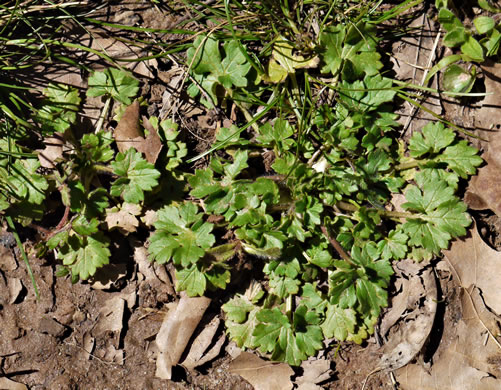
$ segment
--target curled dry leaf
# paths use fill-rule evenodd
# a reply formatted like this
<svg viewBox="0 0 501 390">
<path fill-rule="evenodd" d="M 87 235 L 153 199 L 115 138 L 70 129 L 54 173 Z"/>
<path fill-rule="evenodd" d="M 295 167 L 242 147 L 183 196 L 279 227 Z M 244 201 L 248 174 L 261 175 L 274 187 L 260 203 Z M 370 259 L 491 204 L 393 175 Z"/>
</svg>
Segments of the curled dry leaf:
<svg viewBox="0 0 501 390">
<path fill-rule="evenodd" d="M 109 230 L 114 228 L 118 228 L 124 235 L 128 235 L 130 233 L 135 232 L 140 223 L 136 217 L 140 214 L 142 210 L 140 205 L 124 202 L 119 210 L 115 207 L 106 209 L 106 221 Z"/>
<path fill-rule="evenodd" d="M 500 292 L 501 280 L 501 273 L 497 272 L 501 269 L 501 253 L 491 248 L 483 241 L 478 232 L 476 226 L 472 227 L 470 236 L 466 238 L 458 240 L 452 245 L 450 250 L 443 252 L 452 272 L 456 277 L 463 288 L 469 288 L 471 285 L 477 287 L 481 292 L 486 305 L 497 314 L 501 316 L 501 296 Z"/>
<path fill-rule="evenodd" d="M 153 210 L 147 210 L 145 213 L 144 217 L 142 218 L 141 219 L 146 226 L 149 227 L 153 226 L 153 225 L 158 219 L 157 212 Z"/>
<path fill-rule="evenodd" d="M 465 202 L 472 210 L 480 210 L 489 209 L 496 213 L 496 215 L 501 217 L 501 184 L 499 177 L 501 170 L 501 158 L 498 153 L 501 147 L 501 134 L 495 133 L 490 137 L 489 150 L 482 156 L 486 162 L 486 165 L 478 169 L 478 175 L 471 177 L 465 196 Z"/>
<path fill-rule="evenodd" d="M 500 371 L 498 363 L 501 356 L 501 350 L 497 340 L 486 332 L 486 328 L 496 324 L 497 318 L 485 308 L 478 290 L 474 289 L 464 290 L 461 298 L 462 318 L 455 326 L 455 336 L 446 350 L 437 352 L 433 365 L 429 371 L 425 370 L 422 366 L 417 364 L 409 365 L 397 371 L 397 378 L 402 390 L 456 390 L 460 389 L 477 390 L 496 390 L 501 388 Z"/>
<path fill-rule="evenodd" d="M 219 355 L 222 345 L 225 340 L 225 336 L 223 335 L 218 339 L 212 348 L 209 348 L 213 342 L 214 337 L 219 327 L 221 321 L 218 317 L 214 317 L 212 321 L 206 326 L 194 340 L 186 358 L 181 364 L 184 367 L 188 370 L 192 370 L 196 367 L 203 365 Z"/>
<path fill-rule="evenodd" d="M 117 281 L 125 277 L 127 273 L 127 264 L 123 263 L 110 263 L 99 269 L 94 276 L 90 279 L 92 284 L 91 285 L 92 288 L 98 290 L 106 290 L 111 288 L 116 285 Z"/>
<path fill-rule="evenodd" d="M 433 365 L 428 372 L 418 365 L 409 365 L 397 371 L 397 377 L 402 389 L 445 390 L 467 389 L 476 390 L 492 390 L 501 388 L 501 370 L 498 363 L 501 358 L 501 344 L 498 338 L 500 317 L 496 314 L 499 309 L 499 290 L 495 287 L 501 285 L 501 276 L 498 271 L 501 254 L 487 246 L 480 237 L 474 225 L 468 238 L 455 241 L 449 250 L 444 252 L 444 257 L 455 279 L 462 288 L 460 298 L 461 318 L 451 325 L 449 341 L 443 340 L 433 358 Z"/>
<path fill-rule="evenodd" d="M 143 125 L 148 131 L 148 136 L 145 138 L 140 127 L 139 116 L 140 106 L 137 100 L 127 107 L 118 124 L 114 131 L 114 136 L 118 149 L 121 153 L 125 153 L 128 149 L 133 148 L 144 154 L 147 161 L 153 164 L 155 163 L 163 146 L 162 142 L 157 132 L 146 117 L 143 117 Z"/>
<path fill-rule="evenodd" d="M 148 131 L 148 135 L 145 139 L 140 151 L 144 153 L 146 157 L 147 161 L 153 164 L 155 163 L 161 150 L 163 146 L 162 141 L 159 136 L 156 129 L 152 126 L 148 119 L 144 115 L 142 118 L 143 123 L 143 127 Z"/>
<path fill-rule="evenodd" d="M 17 301 L 19 296 L 23 290 L 23 285 L 20 279 L 18 278 L 9 278 L 7 284 L 8 284 L 9 292 L 10 297 L 9 304 L 13 304 Z"/>
<path fill-rule="evenodd" d="M 413 288 L 420 288 L 421 294 L 407 294 L 407 306 L 409 306 L 409 296 L 418 299 L 410 304 L 416 308 L 413 312 L 405 318 L 405 323 L 394 333 L 390 337 L 383 349 L 384 353 L 381 359 L 380 368 L 390 370 L 395 370 L 406 365 L 415 358 L 422 349 L 427 340 L 433 326 L 437 305 L 437 289 L 436 282 L 432 268 L 424 268 L 420 274 L 416 274 L 410 277 L 420 279 L 420 283 L 415 283 Z M 422 304 L 419 308 L 419 303 L 423 296 L 425 298 Z"/>
<path fill-rule="evenodd" d="M 0 269 L 5 272 L 12 271 L 16 270 L 18 267 L 18 265 L 15 259 L 11 250 L 6 247 L 2 245 L 0 245 Z"/>
<path fill-rule="evenodd" d="M 318 386 L 318 384 L 327 380 L 331 377 L 332 373 L 330 367 L 331 361 L 324 359 L 313 359 L 309 358 L 311 359 L 305 361 L 300 365 L 303 370 L 303 375 L 297 378 L 295 382 L 298 385 L 297 390 L 321 390 L 322 386 Z"/>
<path fill-rule="evenodd" d="M 43 150 L 39 150 L 38 156 L 40 163 L 42 167 L 51 169 L 55 168 L 55 164 L 57 159 L 61 159 L 63 156 L 63 146 L 64 142 L 63 135 L 57 132 L 52 136 L 48 137 L 44 139 L 44 143 L 45 147 Z"/>
<path fill-rule="evenodd" d="M 405 311 L 408 310 L 410 311 L 419 310 L 419 302 L 426 294 L 422 280 L 418 274 L 424 266 L 409 259 L 408 259 L 397 262 L 393 267 L 397 276 L 395 282 L 395 288 L 396 292 L 391 299 L 391 308 L 386 312 L 381 321 L 380 330 L 380 334 L 384 337 L 393 325 L 402 318 Z"/>
<path fill-rule="evenodd" d="M 138 266 L 139 273 L 144 276 L 144 281 L 154 288 L 165 291 L 169 295 L 174 296 L 175 294 L 174 284 L 167 272 L 164 265 L 153 263 L 148 260 L 148 254 L 147 250 L 142 243 L 137 240 L 131 239 L 131 246 L 134 247 L 134 259 Z"/>
<path fill-rule="evenodd" d="M 90 332 L 85 332 L 83 336 L 82 345 L 82 350 L 78 353 L 82 356 L 87 360 L 91 358 L 95 345 L 95 339 L 91 334 Z"/>
<path fill-rule="evenodd" d="M 204 297 L 190 298 L 183 292 L 179 301 L 169 305 L 169 311 L 166 315 L 156 339 L 156 343 L 158 350 L 156 365 L 156 376 L 163 379 L 171 379 L 172 375 L 172 367 L 178 364 L 183 353 L 189 341 L 211 301 L 209 298 Z"/>
<path fill-rule="evenodd" d="M 266 361 L 255 355 L 247 352 L 242 352 L 239 356 L 230 363 L 230 372 L 239 375 L 253 385 L 255 390 L 292 390 L 293 384 L 289 378 L 295 373 L 290 366 L 284 363 L 275 363 Z"/>
</svg>

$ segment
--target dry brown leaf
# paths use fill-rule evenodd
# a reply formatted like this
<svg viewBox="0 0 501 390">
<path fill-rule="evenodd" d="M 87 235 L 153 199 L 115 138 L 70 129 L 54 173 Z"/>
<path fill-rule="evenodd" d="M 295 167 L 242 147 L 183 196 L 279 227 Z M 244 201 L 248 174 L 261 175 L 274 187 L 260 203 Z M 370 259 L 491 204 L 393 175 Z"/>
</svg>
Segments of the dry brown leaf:
<svg viewBox="0 0 501 390">
<path fill-rule="evenodd" d="M 97 324 L 92 332 L 92 336 L 99 337 L 106 333 L 107 337 L 111 341 L 115 348 L 118 348 L 120 341 L 120 336 L 123 326 L 123 319 L 126 300 L 120 297 L 116 296 L 106 301 L 106 302 L 101 309 Z"/>
<path fill-rule="evenodd" d="M 15 259 L 11 250 L 6 247 L 2 245 L 0 245 L 0 270 L 5 271 L 3 272 L 13 271 L 17 269 L 18 265 Z"/>
<path fill-rule="evenodd" d="M 480 108 L 474 111 L 475 128 L 490 131 L 493 127 L 501 122 L 501 103 L 499 98 L 501 95 L 501 85 L 500 81 L 501 77 L 501 63 L 499 63 L 487 60 L 481 66 L 484 77 L 484 82 L 486 95 L 479 104 Z"/>
<path fill-rule="evenodd" d="M 461 301 L 462 305 L 463 317 L 456 327 L 456 337 L 444 352 L 434 359 L 434 364 L 428 373 L 421 365 L 415 364 L 406 366 L 396 372 L 398 382 L 403 390 L 457 390 L 461 389 L 474 390 L 497 390 L 501 388 L 501 380 L 497 379 L 501 372 L 497 363 L 501 357 L 501 350 L 495 340 L 486 333 L 485 324 L 492 323 L 494 319 L 492 314 L 483 308 L 482 300 L 477 289 L 470 291 L 464 290 Z"/>
<path fill-rule="evenodd" d="M 205 327 L 195 339 L 185 360 L 180 364 L 187 369 L 191 370 L 208 362 L 219 355 L 221 347 L 225 340 L 225 335 L 221 336 L 214 345 L 213 348 L 209 348 L 213 342 L 214 337 L 220 325 L 220 320 L 218 317 L 214 317 L 212 321 Z"/>
<path fill-rule="evenodd" d="M 292 390 L 293 384 L 289 378 L 295 373 L 290 366 L 284 363 L 275 363 L 266 361 L 255 355 L 247 352 L 242 352 L 239 356 L 230 363 L 229 369 L 231 373 L 238 374 L 254 386 L 254 390 Z"/>
<path fill-rule="evenodd" d="M 62 134 L 56 132 L 53 136 L 48 137 L 44 139 L 44 143 L 45 147 L 43 150 L 39 150 L 38 156 L 41 166 L 47 168 L 51 169 L 55 168 L 55 164 L 57 159 L 61 159 L 63 156 L 63 150 L 64 140 Z"/>
<path fill-rule="evenodd" d="M 127 273 L 127 264 L 123 263 L 112 263 L 106 265 L 99 269 L 94 276 L 90 279 L 92 288 L 98 290 L 106 290 L 111 288 L 115 286 L 117 281 L 125 277 Z"/>
<path fill-rule="evenodd" d="M 106 217 L 105 219 L 109 230 L 117 228 L 125 235 L 136 231 L 137 227 L 139 226 L 139 222 L 136 216 L 140 215 L 142 210 L 140 205 L 128 203 L 124 202 L 121 207 L 119 211 L 117 207 L 106 209 Z"/>
<path fill-rule="evenodd" d="M 147 161 L 153 164 L 155 163 L 161 150 L 163 146 L 162 141 L 159 136 L 156 130 L 145 116 L 142 117 L 143 127 L 148 131 L 148 135 L 145 140 L 142 147 L 142 151 L 145 155 Z"/>
<path fill-rule="evenodd" d="M 497 272 L 501 258 L 501 253 L 494 251 L 483 242 L 474 225 L 469 237 L 453 243 L 450 250 L 444 252 L 444 256 L 454 277 L 461 286 L 461 318 L 457 323 L 453 323 L 452 335 L 441 343 L 444 347 L 438 349 L 433 359 L 433 365 L 428 372 L 419 365 L 409 365 L 397 371 L 397 377 L 402 389 L 445 390 L 467 389 L 476 390 L 492 390 L 501 388 L 501 370 L 498 363 L 501 359 L 501 344 L 496 338 L 499 334 L 499 317 L 487 307 L 493 310 L 499 305 L 499 287 L 501 283 L 501 275 Z"/>
<path fill-rule="evenodd" d="M 25 385 L 11 380 L 5 377 L 0 377 L 0 389 L 3 390 L 28 390 L 28 387 Z"/>
<path fill-rule="evenodd" d="M 194 298 L 188 297 L 185 293 L 181 293 L 181 299 L 173 304 L 169 304 L 169 311 L 166 315 L 156 339 L 156 343 L 158 350 L 156 365 L 156 376 L 162 379 L 171 379 L 172 375 L 172 367 L 178 364 L 181 357 L 188 343 L 200 321 L 211 300 L 205 297 Z"/>
<path fill-rule="evenodd" d="M 501 147 L 501 133 L 497 132 L 489 138 L 489 150 L 482 156 L 486 162 L 486 165 L 478 169 L 477 175 L 471 178 L 469 184 L 465 197 L 465 201 L 471 209 L 477 210 L 490 209 L 501 217 L 501 182 L 498 177 L 501 173 L 501 159 L 499 155 L 499 151 Z"/>
<path fill-rule="evenodd" d="M 313 359 L 310 359 L 302 362 L 301 367 L 303 370 L 303 375 L 297 378 L 295 382 L 298 385 L 297 390 L 320 390 L 323 388 L 317 384 L 323 382 L 330 378 L 332 374 L 332 370 L 330 369 L 331 361 L 324 359 Z"/>
<path fill-rule="evenodd" d="M 423 266 L 410 259 L 406 259 L 398 262 L 394 266 L 395 273 L 397 276 L 395 282 L 395 288 L 396 292 L 391 299 L 391 307 L 381 320 L 380 334 L 385 337 L 388 331 L 402 316 L 406 310 L 415 310 L 421 298 L 426 295 L 422 281 L 418 274 Z"/>
<path fill-rule="evenodd" d="M 148 136 L 145 138 L 140 127 L 139 118 L 139 104 L 137 100 L 127 107 L 118 124 L 114 131 L 114 136 L 118 149 L 121 153 L 125 153 L 130 148 L 134 148 L 145 155 L 147 161 L 153 164 L 155 163 L 163 146 L 162 142 L 157 132 L 146 117 L 143 117 L 143 125 L 148 131 Z"/>
<path fill-rule="evenodd" d="M 130 148 L 133 147 L 137 150 L 141 140 L 144 140 L 142 132 L 140 128 L 139 119 L 139 112 L 140 108 L 139 103 L 136 99 L 132 104 L 127 107 L 116 127 L 114 131 L 114 136 L 119 152 L 124 153 Z"/>
<path fill-rule="evenodd" d="M 157 212 L 153 210 L 147 210 L 145 214 L 141 219 L 146 226 L 148 227 L 153 226 L 153 225 L 158 219 Z"/>
<path fill-rule="evenodd" d="M 23 289 L 23 285 L 20 279 L 18 278 L 9 278 L 7 282 L 7 286 L 8 284 L 10 298 L 9 303 L 11 304 L 15 303 Z"/>
<path fill-rule="evenodd" d="M 83 350 L 79 354 L 84 357 L 87 361 L 88 360 L 90 359 L 94 349 L 95 345 L 95 338 L 93 337 L 92 336 L 90 332 L 85 332 L 83 336 L 82 349 Z"/>
<path fill-rule="evenodd" d="M 436 57 L 435 42 L 439 32 L 434 30 L 433 21 L 426 14 L 424 18 L 418 17 L 414 18 L 408 27 L 414 29 L 415 33 L 411 34 L 403 39 L 398 39 L 393 45 L 392 52 L 394 55 L 389 59 L 393 64 L 393 69 L 396 74 L 396 78 L 400 80 L 406 80 L 414 84 L 421 84 L 424 80 L 425 72 L 430 66 L 430 57 Z M 436 120 L 432 113 L 438 114 L 442 114 L 442 105 L 440 99 L 435 96 L 428 96 L 425 100 L 418 102 L 428 111 L 416 109 L 415 105 L 409 104 L 405 105 L 402 114 L 399 119 L 400 122 L 405 124 L 411 130 L 420 129 L 431 120 Z M 428 87 L 437 88 L 436 76 Z M 416 48 L 419 52 L 416 57 Z"/>
<path fill-rule="evenodd" d="M 135 59 L 143 56 L 148 52 L 136 45 L 130 45 L 119 40 L 107 37 L 101 37 L 98 33 L 93 32 L 91 37 L 87 34 L 82 35 L 79 39 L 79 44 L 101 52 L 105 52 L 108 56 L 121 61 Z M 151 69 L 158 69 L 158 62 L 154 59 L 150 59 L 143 61 L 135 61 L 121 62 L 126 69 L 129 69 L 136 74 L 153 80 L 154 76 Z M 102 70 L 103 66 L 98 55 L 89 52 L 86 59 L 91 66 L 96 70 Z"/>
<path fill-rule="evenodd" d="M 468 288 L 473 285 L 481 290 L 486 305 L 497 314 L 501 316 L 501 295 L 500 291 L 501 281 L 501 253 L 491 248 L 483 241 L 478 232 L 476 226 L 473 226 L 469 237 L 455 241 L 450 250 L 443 252 L 449 264 L 453 267 L 452 271 L 458 279 L 460 285 L 464 288 Z"/>
<path fill-rule="evenodd" d="M 417 274 L 412 277 L 422 279 L 422 286 L 420 286 L 421 282 L 415 284 L 416 288 L 420 288 L 423 293 L 417 294 L 408 294 L 407 299 L 411 297 L 416 301 L 410 303 L 413 306 L 417 306 L 424 294 L 424 301 L 420 307 L 416 307 L 413 313 L 407 316 L 401 327 L 394 333 L 390 337 L 388 343 L 385 344 L 383 350 L 385 352 L 381 358 L 380 368 L 390 370 L 394 370 L 404 366 L 414 359 L 421 350 L 427 340 L 433 326 L 437 305 L 437 289 L 436 282 L 432 268 L 427 268 L 422 271 L 421 275 Z"/>
</svg>

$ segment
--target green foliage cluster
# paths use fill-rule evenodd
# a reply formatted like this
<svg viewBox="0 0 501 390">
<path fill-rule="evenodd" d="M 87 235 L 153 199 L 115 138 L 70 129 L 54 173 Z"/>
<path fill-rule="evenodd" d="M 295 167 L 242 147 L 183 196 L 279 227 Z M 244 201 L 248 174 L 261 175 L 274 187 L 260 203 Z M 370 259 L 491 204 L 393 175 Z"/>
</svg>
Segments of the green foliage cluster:
<svg viewBox="0 0 501 390">
<path fill-rule="evenodd" d="M 186 159 L 188 151 L 174 122 L 149 118 L 163 143 L 162 155 L 153 164 L 134 148 L 116 153 L 113 136 L 104 131 L 76 136 L 72 131 L 81 97 L 73 88 L 54 84 L 45 89 L 46 103 L 33 115 L 47 136 L 59 132 L 73 148 L 65 151 L 49 174 L 42 175 L 37 155 L 27 151 L 13 140 L 0 140 L 0 211 L 25 225 L 42 218 L 46 198 L 57 192 L 68 214 L 66 222 L 48 235 L 40 250 L 54 250 L 62 265 L 59 275 L 71 274 L 72 280 L 87 279 L 110 260 L 112 227 L 105 223 L 108 210 L 120 210 L 132 204 L 140 217 L 153 210 L 156 214 L 148 241 L 149 259 L 163 265 L 169 261 L 175 265 L 178 289 L 193 297 L 228 288 L 235 274 L 241 272 L 236 260 L 250 264 L 266 283 L 252 282 L 246 291 L 237 293 L 223 305 L 228 335 L 241 347 L 257 349 L 275 359 L 297 365 L 323 348 L 326 338 L 360 343 L 370 335 L 382 309 L 387 306 L 387 290 L 393 273 L 392 262 L 401 259 L 429 260 L 447 247 L 452 239 L 465 234 L 471 220 L 457 194 L 459 180 L 474 174 L 482 161 L 474 148 L 437 120 L 412 134 L 407 144 L 398 139 L 398 117 L 394 112 L 397 91 L 392 80 L 384 76 L 375 23 L 369 13 L 361 13 L 349 23 L 328 23 L 299 50 L 292 34 L 298 27 L 289 19 L 292 31 L 278 31 L 266 50 L 256 53 L 234 37 L 223 41 L 213 36 L 199 34 L 187 52 L 186 61 L 192 80 L 187 92 L 208 107 L 235 105 L 250 123 L 242 127 L 220 128 L 205 165 L 194 170 Z M 128 106 L 139 92 L 139 82 L 123 71 L 112 69 L 91 74 L 87 96 L 103 96 Z"/>
<path fill-rule="evenodd" d="M 501 41 L 501 25 L 491 16 L 482 15 L 474 18 L 471 28 L 466 27 L 456 15 L 457 10 L 452 1 L 436 0 L 435 4 L 438 10 L 438 21 L 444 30 L 445 34 L 442 41 L 445 46 L 459 49 L 460 54 L 453 54 L 442 59 L 433 69 L 429 77 L 433 75 L 436 71 L 444 69 L 443 88 L 448 91 L 461 93 L 470 92 L 475 82 L 476 70 L 474 66 L 468 71 L 457 62 L 476 63 L 483 63 L 487 57 L 497 57 Z M 487 12 L 496 13 L 501 11 L 493 7 L 486 0 L 479 0 L 478 5 Z"/>
</svg>

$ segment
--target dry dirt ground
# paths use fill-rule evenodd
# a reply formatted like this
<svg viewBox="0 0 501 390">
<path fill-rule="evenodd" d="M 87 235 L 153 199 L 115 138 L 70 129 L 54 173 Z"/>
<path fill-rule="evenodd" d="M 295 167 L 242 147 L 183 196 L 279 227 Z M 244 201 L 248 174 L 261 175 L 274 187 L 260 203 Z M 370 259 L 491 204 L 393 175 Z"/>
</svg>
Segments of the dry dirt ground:
<svg viewBox="0 0 501 390">
<path fill-rule="evenodd" d="M 220 353 L 212 360 L 193 370 L 174 368 L 173 380 L 158 379 L 155 374 L 156 347 L 154 342 L 163 320 L 167 304 L 179 299 L 173 289 L 169 272 L 140 262 L 136 252 L 140 244 L 118 237 L 113 249 L 114 262 L 99 276 L 101 280 L 72 284 L 69 278 L 55 277 L 56 264 L 50 256 L 45 259 L 30 258 L 40 293 L 40 301 L 36 300 L 26 269 L 12 236 L 4 231 L 0 236 L 0 367 L 0 388 L 21 389 L 5 379 L 26 385 L 30 389 L 245 389 L 255 388 L 238 375 L 230 373 L 230 344 L 226 340 Z M 377 372 L 369 377 L 365 388 L 387 390 L 403 388 L 425 389 L 426 374 L 433 375 L 433 365 L 441 361 L 440 356 L 448 356 L 448 348 L 461 337 L 454 330 L 464 322 L 465 314 L 464 297 L 474 297 L 454 276 L 463 271 L 449 268 L 454 249 L 445 258 L 431 263 L 431 278 L 436 284 L 436 295 L 433 300 L 437 305 L 430 336 L 420 356 L 420 361 L 395 373 Z M 435 112 L 470 130 L 478 129 L 480 137 L 490 138 L 501 122 L 499 106 L 501 66 L 492 64 L 482 67 L 479 83 L 487 91 L 495 94 L 475 100 L 458 102 L 450 99 L 429 99 L 426 104 Z M 360 389 L 369 374 L 380 365 L 381 350 L 374 336 L 361 346 L 350 344 L 333 345 L 324 353 L 330 362 L 331 376 L 319 384 L 322 389 Z M 439 58 L 446 54 L 441 46 L 431 48 L 438 32 L 437 25 L 423 12 L 414 20 L 415 26 L 421 26 L 419 34 L 391 46 L 395 77 L 420 82 L 423 74 L 406 65 L 405 60 L 426 66 L 431 56 Z M 480 211 L 472 211 L 483 245 L 489 245 L 493 257 L 501 245 L 499 211 L 495 202 L 500 172 L 491 163 L 491 172 L 476 181 L 476 189 L 471 190 L 469 204 Z M 142 95 L 148 100 L 150 114 L 162 115 L 162 110 L 168 110 L 179 81 L 175 66 L 159 60 L 134 70 L 143 83 Z M 157 28 L 171 28 L 190 15 L 173 16 L 159 12 L 148 3 L 123 1 L 102 7 L 97 17 L 108 22 Z M 198 151 L 208 148 L 216 123 L 212 116 L 199 108 L 177 107 L 186 111 L 182 129 L 196 133 L 190 146 Z M 26 76 L 42 84 L 47 77 L 77 85 L 82 84 L 80 75 L 67 69 L 40 70 L 40 74 Z M 430 119 L 428 115 L 401 104 L 402 122 L 408 132 Z M 220 304 L 224 297 L 215 297 L 194 334 L 198 335 L 210 319 L 221 315 Z M 385 315 L 390 316 L 409 279 L 404 269 L 400 282 L 396 281 L 392 291 L 392 306 Z M 495 378 L 501 353 L 487 355 L 485 371 Z M 422 304 L 427 298 L 426 292 L 417 298 L 417 307 L 404 307 L 400 314 L 401 318 L 423 310 Z M 121 55 L 130 48 L 114 44 L 109 35 L 96 33 L 104 44 Z M 87 38 L 78 28 L 68 27 L 68 38 L 85 43 Z M 27 230 L 25 235 L 27 251 L 31 254 L 35 239 L 34 232 Z M 496 142 L 489 148 L 485 142 L 473 138 L 479 148 L 494 155 Z M 97 111 L 87 106 L 88 122 L 82 121 L 83 126 L 89 125 Z M 405 387 L 406 379 L 425 378 L 415 387 Z M 222 322 L 217 328 L 214 340 L 222 336 L 224 332 Z M 477 244 L 466 241 L 464 251 L 474 250 Z M 395 321 L 396 327 L 405 325 L 405 321 Z M 450 369 L 462 370 L 464 366 L 458 365 Z M 294 375 L 301 375 L 301 368 Z"/>
</svg>

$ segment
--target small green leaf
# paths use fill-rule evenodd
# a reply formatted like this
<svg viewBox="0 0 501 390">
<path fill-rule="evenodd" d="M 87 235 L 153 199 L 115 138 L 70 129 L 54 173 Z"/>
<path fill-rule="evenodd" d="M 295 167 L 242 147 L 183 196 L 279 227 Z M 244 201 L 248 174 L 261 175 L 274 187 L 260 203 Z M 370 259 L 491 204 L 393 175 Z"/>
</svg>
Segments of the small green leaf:
<svg viewBox="0 0 501 390">
<path fill-rule="evenodd" d="M 228 179 L 233 179 L 244 169 L 248 167 L 247 161 L 248 157 L 248 152 L 245 150 L 240 150 L 235 153 L 234 157 L 234 161 L 231 165 L 227 165 L 223 168 Z"/>
<path fill-rule="evenodd" d="M 88 85 L 87 96 L 96 97 L 106 95 L 111 97 L 126 105 L 132 104 L 132 98 L 136 96 L 139 90 L 139 81 L 127 74 L 125 71 L 113 68 L 109 68 L 102 72 L 95 71 L 89 78 Z"/>
<path fill-rule="evenodd" d="M 77 233 L 81 235 L 88 236 L 98 232 L 99 220 L 95 218 L 89 221 L 84 215 L 80 215 L 73 221 L 72 225 L 72 229 Z"/>
<path fill-rule="evenodd" d="M 114 152 L 110 145 L 114 141 L 110 134 L 103 131 L 101 131 L 95 134 L 83 134 L 81 141 L 81 147 L 83 154 L 82 158 L 84 164 L 91 163 L 105 163 L 111 160 L 114 156 Z"/>
<path fill-rule="evenodd" d="M 314 57 L 305 59 L 303 56 L 299 55 L 293 54 L 293 45 L 287 40 L 283 36 L 279 36 L 275 41 L 273 50 L 272 55 L 276 62 L 282 66 L 287 73 L 287 74 L 291 74 L 295 73 L 297 69 L 304 68 L 310 68 L 315 67 L 318 63 L 318 58 Z"/>
<path fill-rule="evenodd" d="M 493 30 L 495 26 L 495 22 L 493 18 L 485 16 L 479 16 L 473 20 L 476 29 L 479 34 L 487 34 L 492 30 Z"/>
<path fill-rule="evenodd" d="M 352 308 L 344 309 L 336 305 L 328 304 L 325 319 L 321 326 L 325 338 L 335 338 L 340 341 L 345 341 L 349 334 L 355 333 L 355 327 L 357 323 L 355 312 Z"/>
<path fill-rule="evenodd" d="M 148 249 L 151 259 L 163 264 L 171 260 L 176 264 L 178 279 L 178 288 L 187 290 L 189 295 L 204 295 L 208 280 L 216 287 L 223 287 L 229 280 L 229 273 L 224 269 L 212 272 L 204 272 L 202 265 L 199 261 L 210 247 L 215 243 L 215 238 L 211 233 L 213 225 L 202 220 L 203 214 L 198 212 L 198 207 L 193 203 L 187 202 L 178 207 L 172 206 L 166 206 L 157 212 L 157 220 L 154 224 L 156 230 L 149 239 L 150 243 Z"/>
<path fill-rule="evenodd" d="M 366 106 L 368 111 L 375 110 L 382 104 L 386 102 L 392 102 L 397 92 L 392 88 L 393 81 L 389 78 L 383 77 L 379 74 L 373 76 L 367 75 L 364 79 L 364 83 L 368 91 L 367 93 L 361 101 L 362 105 Z"/>
<path fill-rule="evenodd" d="M 73 276 L 85 280 L 94 275 L 97 269 L 109 263 L 110 252 L 108 248 L 109 244 L 107 239 L 100 233 L 90 236 L 80 237 L 75 235 L 71 236 L 68 240 L 58 251 L 58 257 L 62 259 L 64 265 L 69 267 Z"/>
<path fill-rule="evenodd" d="M 257 346 L 253 333 L 256 326 L 259 323 L 256 316 L 260 309 L 258 306 L 254 306 L 245 296 L 238 295 L 222 306 L 227 316 L 225 323 L 230 338 L 235 341 L 240 348 L 252 348 Z"/>
<path fill-rule="evenodd" d="M 114 173 L 121 178 L 116 180 L 112 184 L 110 192 L 112 196 L 121 196 L 127 202 L 137 204 L 144 200 L 144 191 L 151 191 L 158 183 L 157 179 L 160 177 L 160 172 L 155 169 L 153 164 L 146 161 L 135 149 L 131 148 L 124 154 L 119 152 L 115 161 L 111 163 Z"/>
<path fill-rule="evenodd" d="M 446 31 L 450 31 L 455 28 L 459 27 L 463 27 L 463 26 L 460 20 L 449 10 L 445 8 L 441 8 L 439 11 L 438 19 L 439 23 L 443 26 Z"/>
<path fill-rule="evenodd" d="M 437 161 L 444 162 L 455 172 L 460 176 L 465 179 L 470 175 L 474 175 L 478 166 L 482 164 L 483 160 L 478 154 L 477 156 L 478 150 L 468 145 L 467 141 L 463 140 L 454 145 L 447 147 L 441 155 L 437 156 Z"/>
<path fill-rule="evenodd" d="M 187 62 L 194 74 L 195 79 L 209 95 L 213 101 L 201 100 L 208 107 L 213 107 L 213 102 L 217 102 L 218 98 L 217 91 L 217 86 L 222 85 L 225 89 L 230 90 L 234 87 L 246 87 L 248 83 L 246 76 L 251 67 L 242 52 L 242 47 L 238 42 L 234 41 L 226 42 L 223 46 L 225 54 L 224 59 L 221 59 L 221 54 L 219 48 L 219 43 L 214 37 L 198 36 L 195 40 L 193 46 L 187 52 Z M 190 95 L 195 97 L 199 92 L 199 88 L 191 88 Z"/>
<path fill-rule="evenodd" d="M 198 296 L 202 296 L 204 294 L 206 287 L 206 279 L 204 273 L 199 270 L 196 264 L 193 264 L 189 267 L 185 267 L 181 269 L 176 270 L 177 288 L 180 292 L 181 291 L 185 290 L 190 297 Z"/>
<path fill-rule="evenodd" d="M 461 45 L 461 51 L 466 55 L 473 61 L 482 62 L 484 61 L 484 56 L 483 49 L 479 42 L 474 38 L 471 36 L 467 36 L 466 42 Z"/>
<path fill-rule="evenodd" d="M 467 72 L 462 68 L 455 64 L 451 64 L 446 70 L 443 75 L 443 88 L 447 91 L 454 92 L 465 93 L 469 92 L 472 88 L 476 78 L 474 73 Z"/>
<path fill-rule="evenodd" d="M 490 37 L 482 39 L 481 43 L 485 48 L 487 51 L 486 55 L 489 56 L 493 56 L 497 54 L 501 41 L 501 34 L 498 29 L 494 29 L 491 34 Z"/>
<path fill-rule="evenodd" d="M 402 233 L 397 230 L 392 230 L 387 238 L 383 239 L 378 243 L 378 247 L 381 251 L 381 255 L 382 259 L 388 260 L 395 259 L 403 259 L 407 253 L 407 246 L 408 236 Z"/>
<path fill-rule="evenodd" d="M 448 47 L 456 47 L 461 45 L 467 41 L 467 35 L 465 31 L 464 27 L 457 27 L 446 33 L 443 39 L 443 44 Z"/>
<path fill-rule="evenodd" d="M 497 8 L 492 6 L 489 2 L 488 0 L 478 0 L 478 5 L 485 10 L 489 11 L 493 13 L 497 13 L 501 12 L 501 8 Z"/>
<path fill-rule="evenodd" d="M 455 134 L 451 129 L 447 128 L 440 122 L 429 122 L 422 130 L 422 132 L 414 132 L 409 142 L 409 149 L 411 156 L 415 158 L 420 157 L 428 153 L 437 153 L 452 143 L 455 138 Z"/>
<path fill-rule="evenodd" d="M 323 54 L 323 59 L 325 63 L 324 67 L 321 69 L 322 73 L 331 72 L 332 75 L 336 75 L 340 71 L 342 62 L 342 48 L 347 29 L 341 24 L 337 25 L 332 27 L 326 28 L 320 39 L 321 44 L 324 51 Z"/>
<path fill-rule="evenodd" d="M 57 131 L 63 133 L 76 122 L 76 115 L 79 109 L 81 100 L 77 89 L 69 85 L 49 83 L 48 87 L 42 91 L 47 98 L 46 102 L 36 113 L 36 120 L 41 123 L 44 130 Z"/>
<path fill-rule="evenodd" d="M 420 214 L 414 219 L 408 218 L 406 222 L 403 226 L 403 231 L 409 238 L 408 244 L 415 246 L 422 247 L 436 254 L 442 249 L 446 248 L 451 238 L 465 234 L 465 227 L 469 226 L 471 220 L 466 212 L 466 206 L 453 195 L 454 189 L 448 186 L 447 183 L 439 179 L 438 173 L 431 177 L 420 175 L 416 175 L 416 180 L 420 188 L 411 185 L 406 192 L 406 198 L 409 202 L 402 204 L 403 209 L 419 211 Z"/>
</svg>

